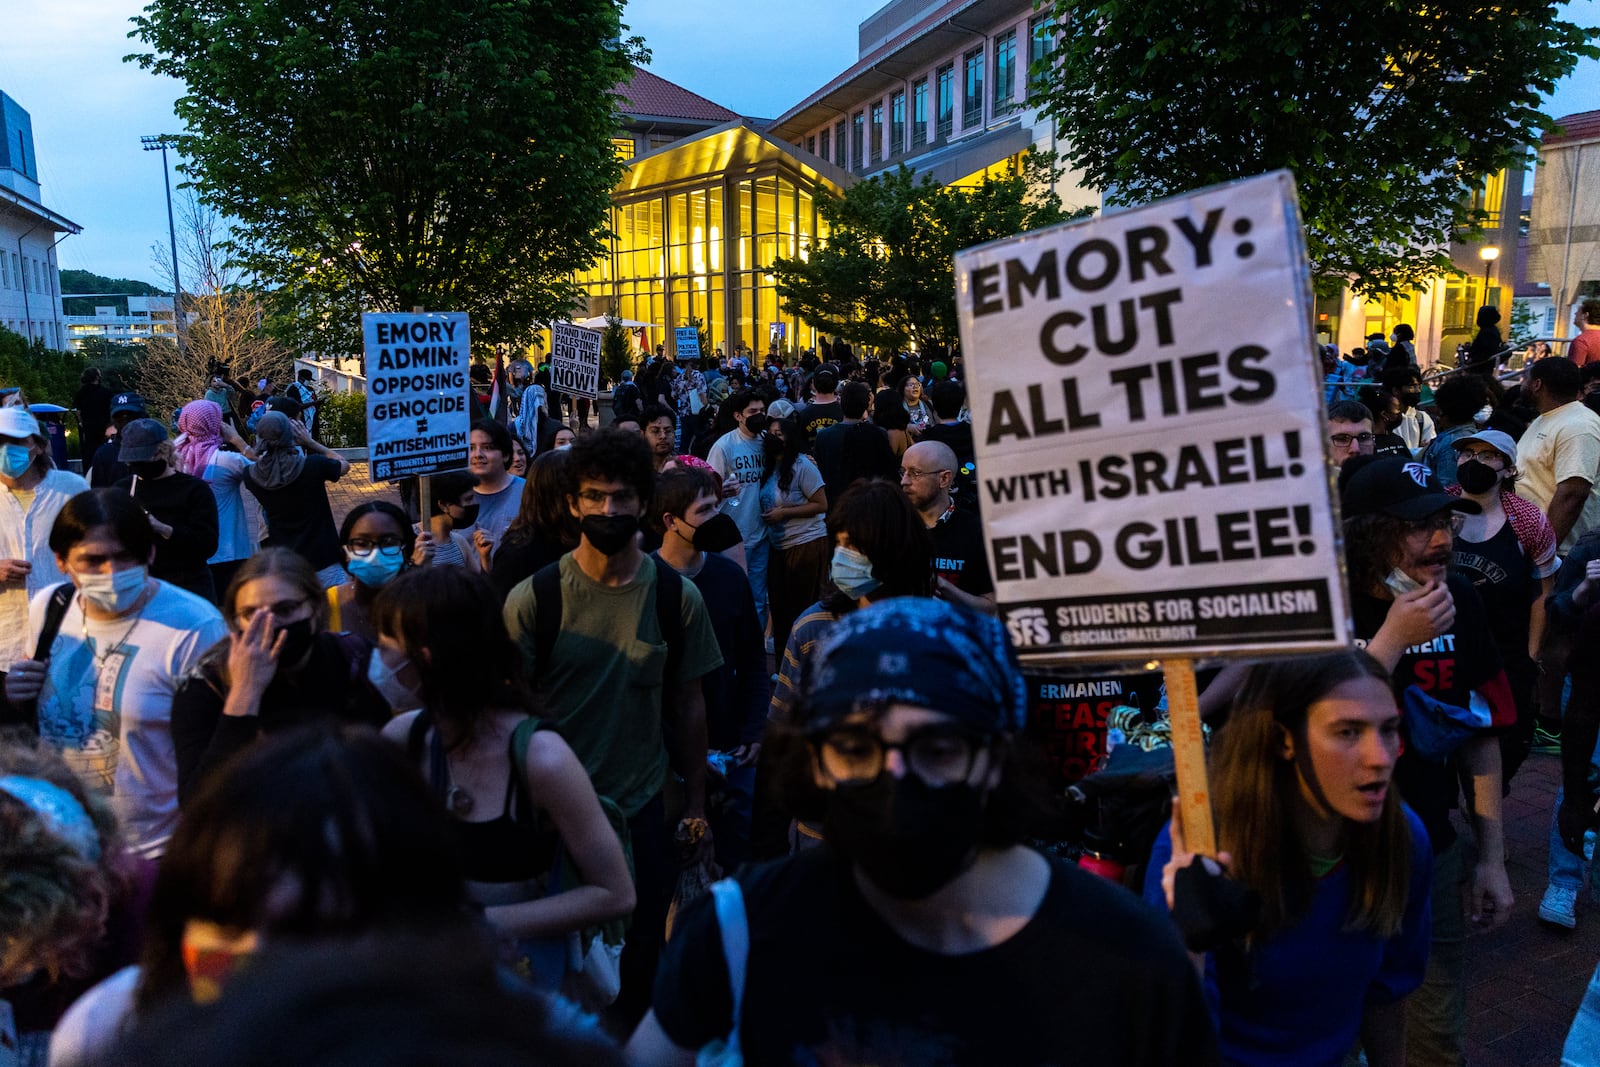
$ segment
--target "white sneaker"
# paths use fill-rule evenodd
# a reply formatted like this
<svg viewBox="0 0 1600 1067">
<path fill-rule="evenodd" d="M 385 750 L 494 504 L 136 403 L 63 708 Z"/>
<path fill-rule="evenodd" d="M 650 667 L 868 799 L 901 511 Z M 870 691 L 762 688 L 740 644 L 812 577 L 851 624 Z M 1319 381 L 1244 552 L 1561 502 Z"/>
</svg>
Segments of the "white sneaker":
<svg viewBox="0 0 1600 1067">
<path fill-rule="evenodd" d="M 1578 893 L 1576 889 L 1549 884 L 1538 910 L 1538 917 L 1541 921 L 1568 929 L 1574 929 L 1577 923 L 1576 906 Z"/>
</svg>

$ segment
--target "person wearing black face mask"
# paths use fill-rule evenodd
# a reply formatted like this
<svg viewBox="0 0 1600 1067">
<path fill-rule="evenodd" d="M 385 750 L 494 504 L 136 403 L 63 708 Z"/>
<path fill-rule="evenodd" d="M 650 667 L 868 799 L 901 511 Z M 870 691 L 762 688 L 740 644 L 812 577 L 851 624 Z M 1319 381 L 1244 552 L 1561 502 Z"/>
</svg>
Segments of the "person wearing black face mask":
<svg viewBox="0 0 1600 1067">
<path fill-rule="evenodd" d="M 193 796 L 207 774 L 234 753 L 264 735 L 315 722 L 337 722 L 381 727 L 390 719 L 390 706 L 368 680 L 373 643 L 358 634 L 326 632 L 328 603 L 315 571 L 303 557 L 286 548 L 266 548 L 246 560 L 225 593 L 221 606 L 231 633 L 203 656 L 197 669 L 179 686 L 172 703 L 172 734 L 177 757 L 177 781 L 180 806 Z"/>
<path fill-rule="evenodd" d="M 215 604 L 217 596 L 207 561 L 217 552 L 219 537 L 219 518 L 214 494 L 202 479 L 180 472 L 172 465 L 173 447 L 164 426 L 154 419 L 138 419 L 127 424 L 121 432 L 118 459 L 131 470 L 131 476 L 115 484 L 128 491 L 146 512 L 156 536 L 156 557 L 149 574 L 185 589 Z"/>
<path fill-rule="evenodd" d="M 489 551 L 458 530 L 470 528 L 476 523 L 479 513 L 477 494 L 474 490 L 476 479 L 466 472 L 450 472 L 434 476 L 432 483 L 432 514 L 430 526 L 433 542 L 437 546 L 431 562 L 432 566 L 456 566 L 475 573 L 483 572 L 489 565 Z M 417 533 L 422 528 L 417 524 Z"/>
<path fill-rule="evenodd" d="M 1196 972 L 1168 923 L 1122 890 L 1020 843 L 1051 828 L 1052 815 L 1031 789 L 1020 753 L 1027 695 L 1017 658 L 999 621 L 932 598 L 900 597 L 871 604 L 840 620 L 818 643 L 799 711 L 799 734 L 776 733 L 796 815 L 823 818 L 829 846 L 750 868 L 678 918 L 657 983 L 652 1012 L 633 1035 L 625 1054 L 632 1065 L 678 1064 L 731 1031 L 730 966 L 720 948 L 725 921 L 740 919 L 748 936 L 738 1033 L 745 1062 L 936 1062 L 944 1064 L 1215 1064 L 1218 1053 Z M 715 906 L 717 895 L 733 896 L 734 908 Z"/>
<path fill-rule="evenodd" d="M 1413 457 L 1418 457 L 1436 436 L 1436 428 L 1430 416 L 1419 409 L 1423 394 L 1420 372 L 1416 367 L 1404 366 L 1385 370 L 1381 376 L 1382 386 L 1400 400 L 1400 420 L 1394 431 L 1405 443 Z"/>
<path fill-rule="evenodd" d="M 721 553 L 742 546 L 741 532 L 732 517 L 719 511 L 720 488 L 713 473 L 684 465 L 659 476 L 651 512 L 651 523 L 662 535 L 662 546 L 653 556 L 694 584 L 703 597 L 724 664 L 704 680 L 708 749 L 724 769 L 720 781 L 711 783 L 708 812 L 715 836 L 717 861 L 724 870 L 733 870 L 747 858 L 759 745 L 766 726 L 770 690 L 767 660 L 751 587 L 741 567 Z"/>
<path fill-rule="evenodd" d="M 1516 445 L 1509 435 L 1497 430 L 1486 430 L 1456 439 L 1456 473 L 1461 495 L 1479 504 L 1480 514 L 1469 515 L 1454 539 L 1452 566 L 1474 584 L 1485 606 L 1492 635 L 1501 656 L 1517 711 L 1516 727 L 1501 736 L 1502 778 L 1507 785 L 1531 748 L 1536 722 L 1532 699 L 1539 674 L 1537 660 L 1545 629 L 1545 600 L 1554 590 L 1558 562 L 1554 532 L 1540 508 L 1511 490 L 1516 474 Z"/>
<path fill-rule="evenodd" d="M 713 837 L 706 819 L 706 710 L 703 680 L 723 662 L 700 590 L 640 550 L 638 529 L 654 494 L 655 478 L 649 446 L 638 435 L 606 428 L 579 439 L 566 454 L 567 506 L 581 533 L 577 547 L 513 588 L 503 609 L 507 628 L 523 655 L 526 677 L 535 680 L 535 705 L 558 727 L 602 795 L 611 799 L 627 818 L 634 851 L 637 909 L 621 962 L 622 992 L 612 1010 L 614 1023 L 631 1026 L 644 1012 L 660 946 L 678 858 L 667 824 L 665 788 L 669 764 L 684 780 L 684 803 L 678 829 L 702 836 L 689 864 L 710 859 Z M 671 746 L 663 718 L 671 708 Z"/>
</svg>

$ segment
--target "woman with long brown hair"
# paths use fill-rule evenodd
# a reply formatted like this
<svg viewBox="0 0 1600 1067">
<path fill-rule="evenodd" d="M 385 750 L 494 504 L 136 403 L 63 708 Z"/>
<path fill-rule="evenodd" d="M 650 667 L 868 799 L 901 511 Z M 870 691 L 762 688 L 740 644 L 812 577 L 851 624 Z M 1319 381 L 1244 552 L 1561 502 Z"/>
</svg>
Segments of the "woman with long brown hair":
<svg viewBox="0 0 1600 1067">
<path fill-rule="evenodd" d="M 1213 949 L 1204 960 L 1209 999 L 1215 1004 L 1225 1063 L 1339 1065 L 1359 1040 L 1372 1067 L 1404 1062 L 1404 997 L 1422 982 L 1429 944 L 1428 906 L 1431 859 L 1426 831 L 1390 783 L 1400 749 L 1400 719 L 1385 671 L 1363 651 L 1267 662 L 1252 668 L 1212 749 L 1210 773 L 1220 860 L 1229 877 L 1254 891 L 1261 900 L 1261 918 L 1247 938 Z M 1193 862 L 1176 823 L 1157 840 L 1146 874 L 1145 899 L 1180 913 L 1186 901 L 1174 905 L 1178 872 Z"/>
</svg>

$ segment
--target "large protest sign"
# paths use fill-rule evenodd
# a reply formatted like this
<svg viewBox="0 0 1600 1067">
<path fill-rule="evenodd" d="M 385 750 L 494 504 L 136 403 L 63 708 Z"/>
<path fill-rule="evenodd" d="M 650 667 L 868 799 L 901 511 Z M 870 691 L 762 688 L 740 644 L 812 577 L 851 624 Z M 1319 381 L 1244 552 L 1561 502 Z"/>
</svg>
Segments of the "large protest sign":
<svg viewBox="0 0 1600 1067">
<path fill-rule="evenodd" d="M 366 365 L 369 466 L 372 481 L 377 482 L 467 468 L 471 416 L 468 401 L 470 360 L 468 315 L 464 313 L 369 313 L 362 316 Z"/>
<path fill-rule="evenodd" d="M 565 394 L 593 399 L 598 395 L 602 333 L 568 323 L 553 323 L 552 328 L 551 383 L 554 388 Z"/>
<path fill-rule="evenodd" d="M 1103 661 L 1327 648 L 1344 645 L 1348 629 L 1329 474 L 1322 452 L 1321 390 L 1311 331 L 1311 295 L 1292 177 L 1282 171 L 1101 218 L 1039 231 L 964 251 L 956 256 L 958 298 L 985 530 L 1002 617 L 1025 657 Z"/>
<path fill-rule="evenodd" d="M 701 355 L 698 330 L 693 326 L 676 328 L 674 332 L 675 340 L 676 358 L 680 360 L 700 359 Z"/>
</svg>

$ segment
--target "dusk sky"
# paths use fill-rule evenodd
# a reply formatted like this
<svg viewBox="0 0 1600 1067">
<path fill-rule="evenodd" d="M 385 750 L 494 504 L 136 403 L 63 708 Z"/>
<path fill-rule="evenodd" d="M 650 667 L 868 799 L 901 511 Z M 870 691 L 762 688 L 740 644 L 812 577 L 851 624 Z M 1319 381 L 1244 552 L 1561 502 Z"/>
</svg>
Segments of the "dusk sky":
<svg viewBox="0 0 1600 1067">
<path fill-rule="evenodd" d="M 31 113 L 45 204 L 84 226 L 83 234 L 65 239 L 57 248 L 60 266 L 113 276 L 156 280 L 150 246 L 167 235 L 159 155 L 142 153 L 139 135 L 176 131 L 172 105 L 182 88 L 120 60 L 142 46 L 126 37 L 138 0 L 5 0 L 5 33 L 0 35 L 0 87 Z M 744 0 L 635 0 L 624 15 L 633 32 L 644 37 L 653 54 L 652 71 L 743 114 L 774 118 L 850 65 L 857 55 L 857 23 L 882 5 L 878 0 L 808 0 L 804 34 L 796 33 L 794 5 Z M 1600 108 L 1600 62 L 1584 61 L 1547 105 L 1554 116 Z M 1593 4 L 1578 0 L 1564 5 L 1563 17 L 1592 26 L 1600 17 Z"/>
</svg>

